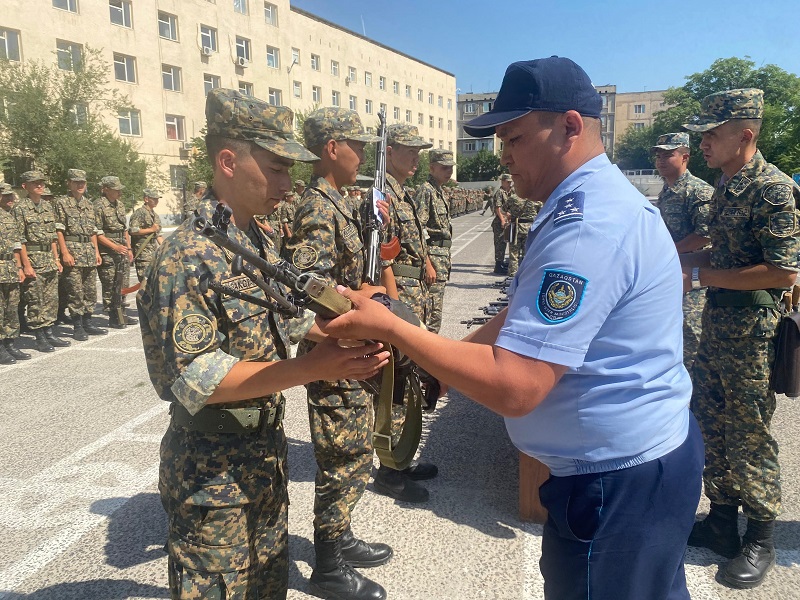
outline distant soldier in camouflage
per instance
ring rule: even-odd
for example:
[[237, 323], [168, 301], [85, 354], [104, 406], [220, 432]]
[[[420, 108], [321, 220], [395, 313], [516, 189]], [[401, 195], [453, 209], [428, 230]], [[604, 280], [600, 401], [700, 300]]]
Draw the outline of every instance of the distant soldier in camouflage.
[[269, 214], [265, 215], [265, 220], [272, 232], [271, 237], [275, 247], [276, 253], [280, 254], [281, 253], [284, 241], [284, 234], [282, 226], [282, 213], [285, 202], [282, 197], [281, 201], [274, 210], [274, 211]]
[[301, 198], [305, 192], [306, 186], [306, 182], [300, 179], [296, 179], [294, 183], [294, 192], [296, 195], [297, 199]]
[[[202, 286], [199, 274], [264, 298], [263, 292], [242, 275], [232, 275], [229, 254], [193, 229], [191, 221], [184, 221], [158, 250], [137, 297], [143, 341], [150, 377], [159, 396], [171, 404], [171, 422], [162, 442], [159, 489], [168, 518], [169, 587], [172, 597], [191, 600], [258, 599], [285, 599], [288, 585], [288, 550], [286, 457], [287, 443], [282, 424], [284, 404], [281, 388], [305, 384], [313, 379], [360, 378], [376, 372], [388, 353], [363, 359], [364, 351], [378, 350], [378, 345], [347, 350], [328, 340], [301, 358], [286, 360], [292, 330], [311, 319], [289, 321], [262, 307]], [[199, 215], [210, 220], [219, 202], [233, 210], [228, 236], [271, 262], [277, 259], [261, 231], [251, 223], [255, 214], [270, 213], [291, 184], [289, 169], [296, 161], [317, 159], [292, 138], [292, 111], [221, 87], [209, 92], [206, 103], [208, 153], [214, 170], [213, 185], [196, 209]]]
[[27, 198], [22, 199], [13, 209], [23, 235], [21, 258], [26, 281], [22, 284], [22, 301], [21, 306], [25, 306], [27, 324], [35, 336], [35, 348], [41, 352], [53, 352], [56, 347], [65, 347], [70, 345], [69, 341], [55, 337], [52, 327], [55, 323], [58, 309], [58, 275], [63, 269], [58, 255], [55, 222], [55, 214], [51, 203], [42, 199], [45, 188], [45, 175], [36, 170], [23, 173], [21, 177], [23, 187], [27, 193]]
[[191, 196], [186, 199], [183, 209], [182, 220], [185, 220], [191, 216], [193, 216], [196, 209], [206, 192], [207, 186], [206, 182], [202, 181], [197, 181], [193, 183], [193, 191]]
[[21, 260], [22, 234], [17, 220], [12, 212], [12, 207], [17, 198], [10, 184], [2, 183], [0, 187], [0, 364], [14, 364], [18, 360], [30, 359], [30, 355], [19, 350], [14, 345], [20, 333], [18, 306], [20, 299], [20, 285], [25, 279]]
[[483, 198], [484, 204], [483, 209], [481, 212], [481, 216], [485, 215], [486, 211], [492, 206], [493, 200], [493, 195], [494, 191], [491, 185], [487, 185], [483, 191]]
[[415, 195], [415, 201], [420, 210], [420, 218], [426, 230], [429, 259], [435, 270], [435, 279], [429, 286], [429, 305], [427, 310], [425, 323], [429, 330], [438, 333], [441, 327], [443, 302], [446, 283], [449, 279], [451, 267], [450, 250], [452, 243], [452, 227], [450, 221], [450, 210], [449, 201], [445, 199], [442, 185], [451, 179], [455, 163], [452, 152], [447, 150], [431, 150], [429, 154], [429, 163], [430, 175], [428, 181], [419, 186]]
[[128, 231], [130, 237], [137, 277], [140, 283], [143, 279], [147, 268], [152, 261], [157, 249], [164, 242], [161, 232], [162, 227], [159, 215], [154, 211], [161, 197], [158, 191], [146, 188], [143, 192], [143, 205], [135, 210], [130, 218]]
[[91, 319], [97, 297], [96, 290], [96, 269], [102, 262], [97, 243], [97, 231], [93, 203], [85, 196], [86, 184], [85, 171], [77, 169], [68, 169], [68, 194], [57, 198], [55, 202], [56, 228], [63, 269], [64, 290], [73, 326], [73, 338], [79, 341], [86, 341], [89, 335], [103, 335], [108, 331], [95, 326]]
[[494, 274], [500, 274], [504, 275], [508, 273], [507, 266], [504, 265], [507, 242], [505, 235], [505, 230], [508, 225], [507, 207], [509, 194], [512, 186], [512, 179], [510, 174], [502, 174], [499, 179], [500, 183], [499, 187], [494, 193], [492, 200], [492, 208], [495, 215], [491, 225], [494, 237], [495, 265]]
[[[310, 581], [313, 594], [327, 598], [367, 599], [387, 597], [382, 587], [347, 567], [371, 567], [386, 563], [392, 556], [392, 549], [384, 544], [369, 544], [356, 538], [351, 529], [351, 513], [366, 488], [372, 468], [373, 450], [371, 442], [372, 414], [372, 398], [356, 380], [339, 379], [332, 381], [316, 381], [307, 385], [309, 420], [317, 467], [315, 482], [314, 520], [316, 564]], [[367, 143], [379, 141], [376, 136], [366, 134], [357, 113], [343, 108], [320, 108], [307, 115], [304, 124], [304, 140], [309, 150], [322, 159], [314, 165], [314, 175], [296, 207], [293, 236], [286, 243], [283, 255], [299, 269], [316, 273], [329, 283], [347, 286], [369, 297], [385, 289], [362, 284], [364, 280], [365, 250], [358, 207], [340, 194], [339, 189], [355, 182]], [[300, 344], [297, 354], [304, 354], [317, 344], [304, 339]]]
[[[702, 100], [702, 115], [684, 128], [703, 133], [700, 147], [710, 168], [720, 168], [724, 174], [713, 195], [709, 231], [712, 249], [683, 255], [685, 289], [708, 286], [707, 302], [703, 314], [701, 339], [694, 367], [695, 376], [692, 406], [705, 440], [704, 489], [712, 504], [708, 518], [695, 524], [688, 544], [706, 547], [732, 559], [721, 571], [722, 579], [734, 587], [749, 588], [759, 585], [775, 562], [774, 524], [782, 506], [777, 442], [769, 430], [777, 399], [769, 384], [774, 357], [774, 336], [780, 317], [777, 303], [797, 278], [800, 243], [797, 234], [800, 188], [775, 166], [767, 163], [757, 147], [763, 112], [763, 91], [756, 89], [736, 89], [709, 95]], [[748, 520], [743, 541], [738, 537], [737, 516], [739, 504]]]
[[127, 227], [126, 208], [120, 199], [124, 188], [119, 178], [114, 176], [106, 176], [101, 179], [101, 196], [94, 202], [94, 211], [97, 230], [97, 241], [102, 262], [97, 269], [101, 284], [103, 305], [109, 314], [109, 326], [118, 329], [124, 328], [129, 324], [135, 324], [139, 321], [125, 317], [123, 309], [121, 289], [126, 281], [126, 275], [133, 260], [133, 253]]
[[[679, 253], [695, 252], [707, 247], [710, 241], [708, 230], [710, 215], [710, 203], [714, 190], [712, 186], [688, 172], [689, 151], [689, 134], [684, 132], [663, 134], [651, 149], [658, 172], [666, 181], [658, 197], [657, 205]], [[683, 315], [684, 364], [691, 376], [702, 329], [702, 314], [705, 303], [705, 289], [689, 290], [683, 298]]]
[[513, 278], [524, 256], [527, 237], [533, 222], [542, 206], [542, 202], [520, 198], [513, 190], [508, 194], [507, 211], [509, 219], [509, 253], [508, 276]]

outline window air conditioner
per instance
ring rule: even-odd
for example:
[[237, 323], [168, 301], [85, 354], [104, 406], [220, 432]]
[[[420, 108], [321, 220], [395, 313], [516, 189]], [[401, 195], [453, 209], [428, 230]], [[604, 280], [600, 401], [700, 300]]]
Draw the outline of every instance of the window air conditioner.
[[185, 141], [181, 143], [180, 148], [182, 150], [186, 151], [190, 151], [192, 148], [192, 143], [190, 142], [185, 142]]
[[211, 55], [213, 51], [211, 47], [202, 47], [202, 54], [205, 56], [209, 56]]
[[240, 67], [247, 67], [249, 63], [249, 62], [246, 58], [242, 57], [237, 57], [236, 62], [236, 64]]

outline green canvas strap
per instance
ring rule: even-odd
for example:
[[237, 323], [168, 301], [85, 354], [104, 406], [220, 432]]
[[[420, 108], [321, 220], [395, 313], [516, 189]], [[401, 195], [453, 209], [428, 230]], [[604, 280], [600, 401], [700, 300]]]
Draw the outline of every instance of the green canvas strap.
[[147, 236], [138, 248], [133, 258], [134, 262], [139, 257], [141, 253], [147, 246], [152, 239], [156, 235], [156, 231]]

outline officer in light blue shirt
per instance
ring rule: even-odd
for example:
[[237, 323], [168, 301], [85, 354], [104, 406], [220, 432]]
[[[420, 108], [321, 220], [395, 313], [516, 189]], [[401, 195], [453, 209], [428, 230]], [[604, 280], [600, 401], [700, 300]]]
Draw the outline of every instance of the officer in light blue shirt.
[[502, 164], [508, 168], [520, 196], [545, 203], [530, 230], [525, 257], [511, 287], [509, 308], [462, 341], [447, 340], [398, 320], [379, 304], [344, 291], [356, 309], [323, 325], [325, 333], [343, 338], [380, 339], [396, 346], [428, 372], [506, 418], [507, 429], [517, 448], [547, 464], [552, 474], [538, 492], [549, 517], [543, 531], [541, 564], [546, 598], [553, 600], [688, 600], [683, 557], [700, 495], [703, 451], [699, 429], [688, 408], [692, 385], [682, 362], [682, 275], [675, 247], [659, 214], [607, 159], [600, 135], [601, 99], [585, 72], [568, 58], [552, 57], [510, 64], [492, 110], [464, 125], [466, 133], [481, 138], [495, 133], [503, 142]]

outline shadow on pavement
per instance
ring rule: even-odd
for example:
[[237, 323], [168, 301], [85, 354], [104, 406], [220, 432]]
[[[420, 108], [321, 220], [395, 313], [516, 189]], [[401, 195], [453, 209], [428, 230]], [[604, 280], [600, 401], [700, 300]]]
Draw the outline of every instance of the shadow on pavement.
[[151, 585], [143, 585], [131, 580], [99, 579], [90, 581], [63, 583], [58, 584], [27, 594], [19, 594], [13, 593], [3, 597], [9, 600], [126, 600], [132, 597], [161, 598], [169, 598], [169, 593], [167, 589]]
[[315, 561], [314, 552], [314, 547], [312, 541], [301, 536], [295, 535], [289, 535], [289, 542], [290, 552], [288, 585], [289, 589], [297, 590], [308, 594], [308, 581], [306, 577], [301, 574], [296, 562], [303, 562], [307, 563], [309, 567], [313, 567]]
[[[167, 538], [167, 518], [160, 501], [159, 495], [155, 493], [142, 493], [134, 496], [118, 509], [109, 514], [107, 541], [105, 551], [107, 565], [123, 569], [166, 557], [163, 547]], [[108, 500], [101, 500], [92, 504], [91, 512], [99, 514], [108, 514], [103, 505], [108, 503]]]

